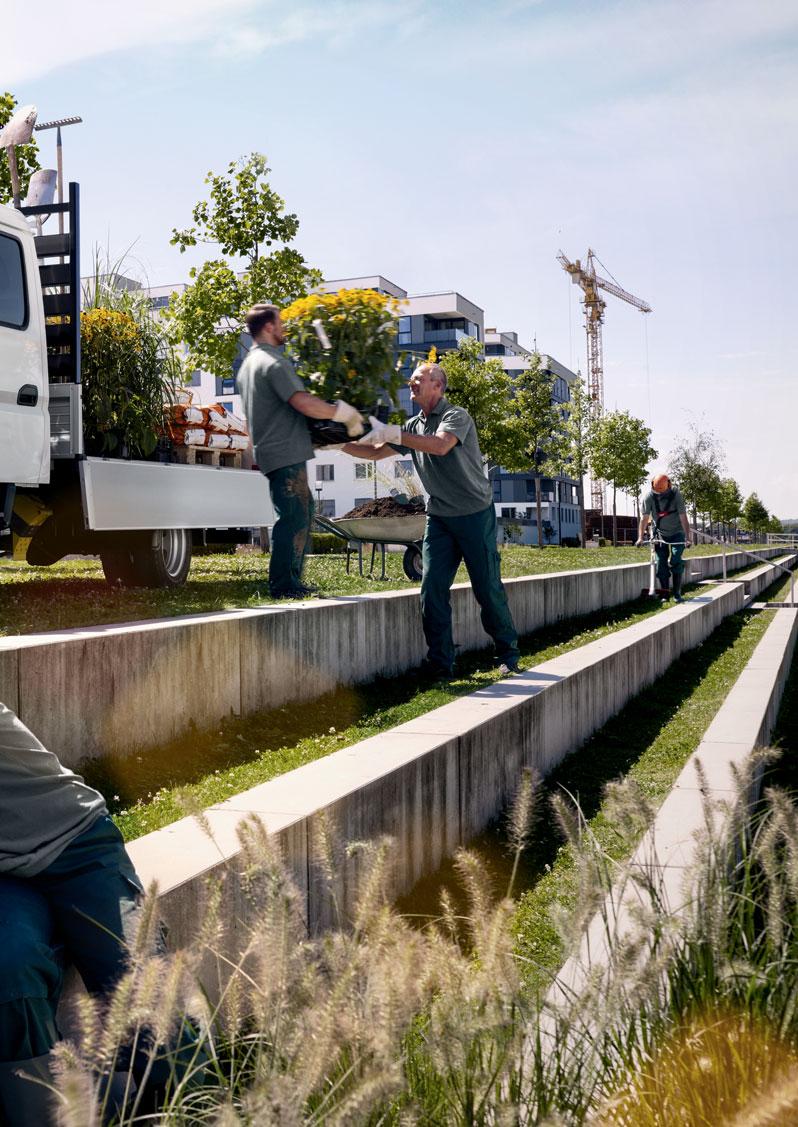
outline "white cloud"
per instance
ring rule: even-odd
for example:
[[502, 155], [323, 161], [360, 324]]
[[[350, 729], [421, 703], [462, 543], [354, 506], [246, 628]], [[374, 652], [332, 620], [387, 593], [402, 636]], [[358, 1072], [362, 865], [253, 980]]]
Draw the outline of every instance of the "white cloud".
[[3, 14], [3, 35], [0, 41], [0, 84], [29, 100], [22, 88], [32, 80], [60, 68], [119, 51], [162, 48], [201, 43], [212, 44], [215, 52], [231, 55], [255, 54], [282, 45], [320, 38], [332, 46], [351, 41], [357, 34], [377, 27], [390, 26], [397, 34], [421, 17], [417, 4], [388, 0], [338, 0], [332, 3], [297, 3], [290, 7], [273, 0], [138, 0], [132, 5], [113, 4], [105, 0], [77, 0], [66, 6], [59, 0], [41, 0], [32, 16], [30, 6], [19, 0], [11, 0], [10, 11]]

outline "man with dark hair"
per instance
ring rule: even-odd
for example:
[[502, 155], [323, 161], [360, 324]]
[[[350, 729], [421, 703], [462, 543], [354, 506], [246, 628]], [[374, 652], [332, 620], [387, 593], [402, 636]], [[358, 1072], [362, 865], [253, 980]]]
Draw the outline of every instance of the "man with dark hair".
[[452, 405], [444, 397], [446, 374], [438, 364], [422, 363], [408, 380], [412, 399], [421, 409], [402, 426], [381, 424], [372, 418], [372, 429], [360, 443], [345, 444], [344, 451], [355, 457], [375, 460], [409, 452], [421, 482], [429, 495], [423, 547], [423, 575], [421, 589], [422, 622], [429, 651], [424, 666], [433, 677], [444, 679], [452, 677], [455, 655], [452, 631], [450, 589], [460, 562], [464, 562], [480, 609], [483, 628], [493, 639], [502, 673], [518, 672], [518, 641], [501, 578], [492, 487], [485, 474], [474, 421], [465, 409]]
[[269, 481], [271, 497], [278, 519], [273, 529], [269, 576], [271, 595], [277, 598], [302, 598], [312, 592], [302, 581], [304, 558], [309, 545], [314, 507], [307, 476], [306, 461], [314, 456], [306, 418], [330, 419], [343, 423], [350, 438], [363, 433], [363, 420], [355, 408], [341, 400], [331, 404], [308, 392], [282, 349], [286, 339], [278, 307], [259, 303], [246, 314], [246, 322], [254, 344], [238, 373], [236, 382], [248, 423], [258, 466]]
[[686, 506], [680, 491], [674, 487], [666, 474], [660, 473], [652, 478], [651, 489], [643, 501], [639, 524], [637, 546], [642, 545], [644, 533], [649, 523], [653, 522], [652, 536], [657, 557], [657, 577], [660, 585], [657, 592], [664, 604], [670, 597], [670, 582], [672, 576], [674, 600], [682, 603], [682, 580], [684, 569], [683, 553], [691, 541], [691, 531], [686, 512]]
[[[0, 703], [0, 1122], [6, 1127], [49, 1127], [53, 1122], [49, 1051], [59, 1038], [56, 1017], [65, 960], [74, 964], [90, 994], [104, 996], [111, 992], [128, 968], [130, 951], [142, 917], [143, 888], [102, 796], [59, 762], [6, 706]], [[169, 1077], [154, 1075], [165, 1063], [147, 1070], [146, 1037], [141, 1038], [136, 1051], [114, 1061], [116, 1070], [103, 1084], [108, 1118], [146, 1075], [160, 1087]]]

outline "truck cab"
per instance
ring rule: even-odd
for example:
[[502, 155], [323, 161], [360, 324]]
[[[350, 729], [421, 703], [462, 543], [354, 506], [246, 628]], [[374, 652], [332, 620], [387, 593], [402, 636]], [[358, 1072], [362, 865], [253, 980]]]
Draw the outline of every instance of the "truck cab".
[[48, 370], [43, 303], [34, 237], [25, 219], [17, 210], [0, 205], [0, 486], [38, 486], [50, 481], [50, 438]]

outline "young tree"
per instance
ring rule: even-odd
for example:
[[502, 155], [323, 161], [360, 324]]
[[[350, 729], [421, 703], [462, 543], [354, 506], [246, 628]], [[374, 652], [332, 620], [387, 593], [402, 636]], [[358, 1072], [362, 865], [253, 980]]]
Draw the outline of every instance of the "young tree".
[[724, 456], [718, 440], [711, 431], [701, 431], [692, 423], [688, 435], [679, 441], [670, 455], [668, 471], [671, 478], [678, 486], [687, 504], [692, 507], [693, 523], [697, 521], [697, 512], [715, 487], [724, 466]]
[[[31, 175], [40, 167], [38, 159], [38, 146], [34, 137], [30, 142], [16, 147], [16, 155], [20, 186], [20, 195], [23, 199], [27, 192]], [[0, 203], [11, 203], [12, 197], [11, 174], [4, 149], [0, 154]], [[0, 95], [0, 129], [4, 126], [13, 115], [17, 107], [17, 99], [9, 92]]]
[[767, 526], [769, 513], [754, 491], [747, 499], [743, 507], [742, 517], [748, 530], [755, 536], [762, 535]]
[[613, 487], [613, 543], [617, 545], [617, 490], [637, 488], [646, 475], [648, 463], [657, 456], [657, 452], [650, 444], [651, 431], [642, 420], [633, 416], [627, 411], [615, 411], [602, 414], [594, 424], [590, 446], [590, 467], [593, 478], [610, 482]]
[[591, 400], [584, 381], [579, 375], [570, 386], [570, 401], [564, 405], [562, 429], [563, 440], [561, 450], [561, 457], [557, 465], [557, 471], [577, 479], [577, 488], [580, 519], [580, 541], [583, 549], [586, 545], [584, 490], [584, 478], [589, 470], [589, 451], [593, 418], [591, 408]]
[[721, 479], [719, 492], [718, 519], [727, 526], [733, 525], [741, 514], [743, 502], [742, 494], [736, 481], [732, 477]]
[[769, 533], [780, 534], [784, 531], [781, 520], [774, 514], [769, 517], [766, 530]]
[[509, 429], [510, 413], [510, 402], [513, 392], [513, 382], [497, 357], [483, 358], [479, 341], [469, 336], [460, 339], [457, 351], [448, 353], [438, 361], [447, 376], [446, 397], [469, 412], [475, 423], [483, 455], [488, 463], [506, 466], [508, 457], [511, 461], [515, 454], [515, 440]]
[[217, 244], [225, 258], [212, 259], [189, 271], [191, 283], [183, 294], [173, 296], [166, 313], [173, 342], [188, 345], [187, 365], [204, 369], [220, 377], [229, 376], [238, 351], [243, 314], [256, 302], [289, 303], [321, 281], [321, 274], [308, 266], [300, 253], [287, 245], [295, 239], [299, 225], [297, 215], [285, 212], [285, 201], [271, 188], [267, 178], [271, 171], [263, 154], [255, 153], [229, 165], [226, 174], [207, 174], [210, 199], [199, 202], [193, 210], [194, 225], [183, 230], [173, 229], [172, 244], [180, 247], [181, 252], [200, 243]]

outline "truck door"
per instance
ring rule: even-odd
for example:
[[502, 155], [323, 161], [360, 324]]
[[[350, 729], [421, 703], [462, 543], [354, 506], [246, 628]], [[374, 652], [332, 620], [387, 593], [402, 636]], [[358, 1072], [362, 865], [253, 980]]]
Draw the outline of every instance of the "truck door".
[[50, 464], [48, 394], [42, 301], [32, 237], [28, 231], [24, 220], [8, 209], [0, 209], [0, 239], [0, 483], [37, 484], [48, 481]]

